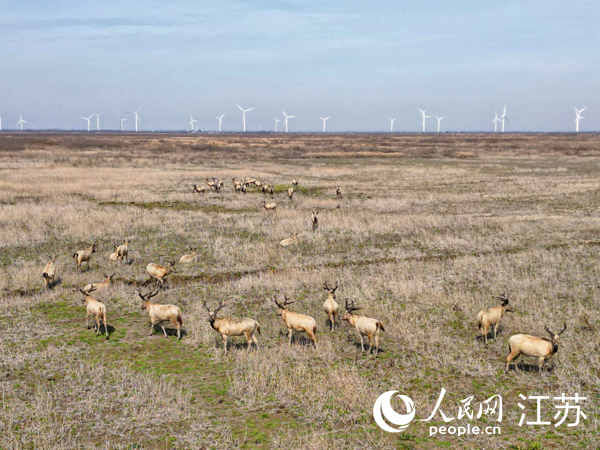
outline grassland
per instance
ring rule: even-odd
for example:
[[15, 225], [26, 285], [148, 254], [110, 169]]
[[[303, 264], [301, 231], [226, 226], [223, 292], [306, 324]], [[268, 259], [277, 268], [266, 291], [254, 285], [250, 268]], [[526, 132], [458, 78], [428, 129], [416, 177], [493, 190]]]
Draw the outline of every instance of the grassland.
[[[438, 448], [591, 449], [600, 447], [600, 310], [598, 268], [600, 217], [600, 135], [568, 135], [208, 135], [0, 133], [0, 447], [8, 449], [134, 448], [423, 449]], [[398, 390], [416, 401], [418, 419], [427, 417], [444, 386], [448, 392], [442, 409], [455, 416], [459, 400], [475, 394], [474, 404], [500, 393], [505, 399], [501, 436], [428, 436], [426, 424], [416, 423], [399, 435], [384, 434], [372, 421], [373, 401], [384, 391]], [[147, 263], [179, 259], [189, 246], [198, 247], [202, 261], [178, 267], [158, 301], [179, 305], [185, 314], [183, 340], [148, 335], [149, 322], [133, 292], [148, 288]], [[327, 296], [321, 284], [339, 281], [338, 299], [350, 298], [364, 306], [363, 313], [385, 322], [378, 360], [361, 352], [357, 333], [344, 323], [334, 334], [328, 331], [322, 305]], [[583, 409], [589, 418], [577, 427], [519, 427], [518, 395], [557, 395], [563, 393], [587, 396]], [[557, 361], [550, 361], [540, 378], [534, 361], [522, 360], [519, 372], [503, 372], [507, 337], [520, 331], [545, 337], [544, 324], [558, 330], [566, 322]], [[230, 354], [223, 357], [221, 339], [207, 323], [202, 301], [214, 304], [225, 299], [229, 303], [222, 313], [253, 318], [261, 323], [260, 350], [246, 353], [244, 338], [230, 338]], [[116, 284], [100, 298], [107, 304], [110, 339], [97, 338], [84, 326], [85, 310], [75, 289], [116, 270]], [[284, 294], [296, 300], [291, 309], [317, 318], [319, 351], [315, 351], [300, 334], [290, 348], [272, 299]], [[496, 303], [492, 296], [506, 291], [517, 310], [504, 318], [497, 341], [485, 348], [477, 334], [476, 313]], [[276, 185], [277, 213], [262, 210], [260, 193], [234, 194], [230, 179], [254, 176]], [[123, 238], [131, 238], [131, 264], [112, 269], [107, 256]], [[100, 244], [89, 269], [78, 272], [70, 255], [96, 239]], [[58, 254], [58, 280], [53, 290], [44, 291], [41, 275], [48, 254]], [[189, 184], [214, 176], [226, 181], [223, 193], [194, 194]], [[295, 176], [301, 182], [292, 202], [283, 194]], [[298, 231], [299, 245], [281, 249], [278, 242]], [[309, 211], [319, 209], [320, 229], [312, 233]], [[335, 199], [335, 186], [342, 186], [343, 199]]]

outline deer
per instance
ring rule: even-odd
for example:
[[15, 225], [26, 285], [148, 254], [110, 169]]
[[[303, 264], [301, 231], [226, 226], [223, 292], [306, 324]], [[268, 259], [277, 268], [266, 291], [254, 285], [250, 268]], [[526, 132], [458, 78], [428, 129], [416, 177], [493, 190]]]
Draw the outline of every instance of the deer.
[[248, 185], [253, 184], [256, 182], [256, 179], [251, 177], [247, 177], [244, 182], [244, 184]]
[[253, 341], [257, 349], [259, 348], [258, 342], [256, 337], [256, 333], [261, 334], [261, 329], [260, 325], [256, 320], [249, 318], [234, 318], [230, 317], [218, 318], [217, 313], [226, 305], [222, 301], [219, 306], [212, 312], [204, 301], [203, 304], [208, 313], [208, 321], [213, 329], [222, 335], [225, 354], [226, 357], [228, 350], [228, 336], [238, 336], [245, 335], [247, 342], [247, 352], [250, 352]]
[[293, 200], [293, 197], [294, 189], [295, 188], [291, 187], [289, 189], [288, 187], [287, 194], [289, 199], [292, 200]]
[[297, 234], [299, 233], [291, 233], [293, 237], [292, 238], [288, 238], [281, 241], [280, 244], [281, 247], [286, 247], [291, 246], [297, 244], [298, 240], [297, 239]]
[[48, 258], [49, 260], [45, 266], [42, 275], [44, 279], [44, 285], [46, 289], [50, 289], [54, 286], [54, 282], [56, 274], [56, 258], [60, 255], [51, 256], [53, 255], [48, 254]]
[[117, 263], [122, 262], [124, 258], [125, 259], [127, 260], [127, 264], [129, 265], [129, 260], [128, 256], [129, 246], [130, 241], [127, 239], [125, 239], [123, 244], [117, 246], [116, 251], [118, 255]]
[[215, 178], [212, 178], [212, 180], [210, 179], [206, 179], [206, 183], [209, 187], [214, 189], [215, 187], [216, 181], [215, 183]]
[[197, 252], [197, 247], [193, 248], [191, 246], [187, 246], [191, 252], [192, 253], [184, 255], [180, 258], [179, 263], [188, 263], [197, 262], [199, 258], [199, 256]]
[[299, 183], [299, 180], [295, 178], [295, 179], [292, 180], [292, 185], [295, 187], [297, 187]]
[[323, 288], [324, 290], [328, 291], [328, 296], [327, 300], [323, 303], [323, 308], [325, 312], [328, 316], [331, 323], [331, 332], [333, 332], [335, 328], [337, 322], [338, 316], [339, 304], [335, 301], [336, 297], [335, 293], [339, 286], [337, 282], [335, 288], [330, 288], [327, 283], [324, 283]]
[[[508, 347], [509, 353], [506, 359], [506, 371], [508, 371], [510, 363], [518, 358], [521, 354], [525, 356], [538, 358], [538, 362], [539, 374], [541, 375], [542, 370], [545, 360], [550, 358], [558, 351], [560, 340], [560, 335], [568, 328], [565, 322], [563, 330], [557, 334], [553, 333], [545, 324], [545, 330], [550, 334], [551, 339], [542, 338], [524, 334], [518, 334], [511, 336], [508, 340]], [[517, 365], [515, 361], [515, 370], [517, 370]]]
[[177, 329], [177, 337], [179, 341], [181, 338], [181, 328], [183, 324], [181, 311], [178, 306], [170, 304], [160, 304], [151, 302], [150, 299], [157, 295], [160, 289], [156, 288], [144, 295], [141, 292], [135, 291], [142, 300], [141, 307], [142, 310], [147, 310], [150, 318], [151, 324], [149, 336], [153, 336], [155, 324], [160, 324], [166, 339], [168, 336], [164, 327], [163, 322], [167, 322], [170, 321]]
[[262, 204], [266, 211], [276, 211], [276, 203], [274, 202], [267, 203], [264, 201], [262, 201]]
[[511, 305], [509, 305], [509, 299], [503, 294], [494, 298], [501, 300], [501, 306], [495, 306], [479, 312], [477, 317], [479, 330], [482, 336], [482, 339], [485, 343], [486, 348], [488, 344], [488, 335], [491, 324], [494, 326], [494, 340], [497, 340], [497, 329], [503, 316], [507, 312], [514, 312], [515, 308]]
[[105, 278], [105, 280], [101, 282], [87, 284], [82, 290], [86, 292], [99, 291], [105, 290], [109, 288], [112, 282], [112, 280], [116, 273], [114, 273], [110, 275], [102, 274]]
[[170, 273], [175, 272], [176, 274], [175, 265], [175, 261], [168, 261], [167, 266], [163, 266], [156, 264], [152, 263], [148, 264], [146, 270], [149, 275], [157, 280], [161, 285], [161, 287], [165, 287], [164, 286], [165, 277], [169, 275]]
[[87, 267], [89, 270], [89, 261], [91, 260], [92, 254], [96, 252], [95, 248], [98, 242], [94, 242], [91, 246], [86, 249], [82, 250], [76, 251], [72, 256], [75, 261], [77, 265], [77, 269], [81, 268], [83, 262], [87, 262]]
[[115, 250], [114, 252], [110, 254], [109, 259], [111, 261], [115, 261], [115, 265], [117, 265], [119, 260], [118, 249], [119, 245], [115, 245]]
[[255, 180], [254, 183], [255, 186], [258, 187], [262, 187], [262, 183], [263, 185], [262, 181], [258, 180]]
[[274, 196], [274, 185], [270, 185], [269, 188], [269, 194], [272, 199]]
[[86, 325], [88, 330], [90, 328], [89, 323], [89, 317], [92, 316], [95, 321], [95, 325], [96, 336], [98, 336], [100, 329], [100, 325], [101, 321], [104, 323], [106, 339], [109, 339], [107, 319], [106, 318], [106, 306], [102, 303], [96, 300], [89, 295], [91, 292], [95, 291], [94, 287], [87, 291], [77, 288], [82, 295], [83, 295], [82, 302], [84, 302], [86, 306]]
[[362, 309], [362, 306], [355, 306], [352, 300], [349, 304], [347, 299], [345, 300], [346, 310], [341, 319], [346, 321], [356, 329], [359, 333], [362, 351], [364, 352], [364, 341], [363, 336], [366, 335], [368, 337], [370, 346], [368, 352], [370, 354], [373, 346], [373, 341], [374, 339], [376, 349], [375, 354], [375, 358], [377, 357], [379, 349], [379, 330], [386, 332], [385, 331], [383, 323], [379, 320], [353, 314], [356, 311]]
[[240, 184], [236, 184], [234, 187], [236, 193], [241, 192], [242, 192], [242, 188], [245, 188], [244, 185]]
[[313, 232], [316, 232], [318, 228], [318, 211], [312, 211], [311, 222], [312, 220], [312, 228]]
[[204, 194], [206, 190], [207, 189], [203, 186], [198, 187], [196, 184], [191, 184], [191, 185], [193, 188], [194, 192], [201, 194]]
[[286, 307], [295, 302], [289, 300], [288, 297], [284, 296], [284, 302], [279, 303], [275, 297], [274, 301], [278, 309], [277, 315], [281, 317], [288, 330], [289, 344], [291, 347], [292, 341], [293, 330], [301, 332], [306, 332], [315, 345], [315, 349], [318, 349], [316, 337], [316, 323], [315, 319], [309, 316], [289, 311]]
[[341, 187], [338, 186], [336, 189], [336, 197], [339, 199], [343, 198], [342, 197], [342, 192]]
[[214, 187], [215, 192], [220, 192], [221, 188], [223, 188], [224, 185], [223, 182], [217, 179], [215, 182]]
[[261, 187], [261, 193], [264, 195], [266, 195], [269, 189], [269, 185], [266, 183], [264, 181]]

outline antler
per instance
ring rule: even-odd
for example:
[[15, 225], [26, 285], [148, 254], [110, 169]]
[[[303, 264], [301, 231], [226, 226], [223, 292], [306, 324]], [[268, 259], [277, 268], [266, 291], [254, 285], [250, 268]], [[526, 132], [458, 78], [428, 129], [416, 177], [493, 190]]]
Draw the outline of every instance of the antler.
[[328, 287], [328, 283], [326, 281], [323, 286], [323, 287], [324, 290], [328, 290], [329, 292], [330, 288]]
[[207, 306], [205, 301], [204, 300], [202, 304], [203, 306], [207, 311], [207, 312], [211, 313], [210, 309]]
[[85, 291], [82, 289], [78, 287], [77, 288], [83, 295], [87, 295], [92, 292], [97, 290], [97, 288], [96, 287], [92, 285], [87, 291]]
[[553, 336], [555, 336], [555, 333], [554, 333], [549, 329], [547, 325], [545, 325], [545, 330]]
[[349, 313], [353, 313], [351, 312], [356, 311], [362, 309], [362, 306], [355, 306], [354, 301], [352, 301], [349, 303], [348, 304], [348, 299], [345, 299], [346, 309], [346, 311]]
[[559, 337], [565, 330], [566, 332], [567, 326], [566, 322], [565, 322], [563, 330], [558, 333]]
[[506, 295], [505, 293], [504, 293], [500, 295], [495, 297], [497, 299], [501, 301], [503, 306], [504, 306], [509, 303], [509, 299]]
[[336, 286], [333, 288], [332, 293], [336, 293], [334, 292], [338, 289], [339, 285], [337, 280], [336, 282]]

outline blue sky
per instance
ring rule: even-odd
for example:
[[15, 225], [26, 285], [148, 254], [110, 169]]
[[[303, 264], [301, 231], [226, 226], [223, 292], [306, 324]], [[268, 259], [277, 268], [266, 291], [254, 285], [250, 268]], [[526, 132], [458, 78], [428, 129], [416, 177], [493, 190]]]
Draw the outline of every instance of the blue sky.
[[[118, 128], [117, 116], [140, 107], [141, 129], [184, 129], [191, 113], [203, 129], [215, 129], [218, 121], [213, 116], [224, 114], [225, 130], [241, 129], [241, 113], [235, 105], [256, 109], [247, 114], [248, 130], [273, 129], [275, 117], [282, 117], [281, 109], [298, 118], [290, 120], [290, 131], [320, 130], [320, 116], [331, 116], [327, 128], [332, 131], [388, 131], [390, 117], [396, 117], [395, 130], [416, 131], [422, 129], [419, 108], [443, 117], [442, 130], [492, 130], [493, 113], [507, 104], [508, 131], [557, 131], [574, 129], [574, 108], [587, 106], [581, 130], [600, 130], [600, 3], [593, 1], [456, 1], [452, 2], [359, 0], [297, 1], [203, 1], [46, 1], [0, 2], [0, 108], [4, 128], [14, 127], [20, 113], [34, 128], [85, 128], [84, 116], [100, 112], [101, 128]], [[428, 129], [435, 129], [435, 119], [428, 119]], [[129, 117], [124, 126], [131, 128], [134, 122]]]

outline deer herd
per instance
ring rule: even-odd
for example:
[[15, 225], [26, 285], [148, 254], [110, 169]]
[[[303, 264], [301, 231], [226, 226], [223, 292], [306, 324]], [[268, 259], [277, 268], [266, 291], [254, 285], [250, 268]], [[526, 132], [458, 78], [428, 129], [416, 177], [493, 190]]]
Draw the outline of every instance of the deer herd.
[[[353, 300], [345, 299], [343, 312], [340, 316], [336, 293], [339, 287], [338, 282], [331, 288], [326, 281], [322, 287], [328, 294], [322, 306], [330, 333], [334, 333], [341, 320], [347, 323], [356, 330], [360, 339], [361, 351], [365, 352], [364, 337], [368, 337], [370, 354], [375, 346], [375, 359], [379, 352], [379, 334], [386, 331], [383, 322], [377, 319], [355, 314], [364, 307], [355, 305]], [[177, 338], [181, 340], [183, 322], [181, 309], [176, 305], [151, 302], [165, 287], [166, 277], [176, 272], [176, 260], [171, 260], [165, 265], [150, 263], [145, 268], [150, 280], [156, 282], [156, 287], [145, 293], [134, 291], [141, 301], [141, 309], [147, 311], [150, 321], [150, 336], [154, 333], [156, 324], [161, 326], [164, 336], [169, 337], [163, 325], [170, 322], [177, 330]], [[558, 334], [545, 327], [550, 339], [524, 334], [514, 334], [508, 340], [508, 354], [506, 358], [506, 372], [520, 355], [537, 358], [538, 370], [541, 375], [544, 362], [557, 353], [561, 335], [568, 329], [566, 324]], [[223, 339], [224, 355], [228, 354], [228, 336], [245, 336], [249, 353], [253, 343], [258, 351], [259, 346], [257, 336], [261, 334], [261, 325], [253, 318], [218, 317], [218, 313], [227, 305], [224, 301], [212, 310], [204, 301], [203, 305], [208, 315], [208, 323]], [[104, 280], [75, 288], [81, 295], [86, 308], [86, 325], [89, 330], [89, 317], [94, 318], [96, 337], [103, 326], [105, 337], [109, 340], [109, 330], [106, 305], [100, 300], [93, 298], [90, 294], [107, 290], [111, 285], [116, 274], [104, 275]], [[273, 299], [277, 312], [287, 330], [288, 344], [292, 345], [294, 331], [305, 334], [317, 350], [317, 320], [312, 316], [289, 310], [288, 306], [294, 303], [285, 295], [282, 300]], [[491, 330], [496, 341], [500, 322], [507, 312], [516, 312], [507, 295], [503, 294], [494, 298], [500, 301], [500, 305], [481, 310], [476, 317], [482, 344], [487, 348]], [[273, 196], [274, 186], [257, 179], [249, 177], [243, 181], [233, 180], [235, 192], [246, 193], [250, 185], [259, 188], [263, 194]], [[50, 255], [42, 273], [45, 289], [52, 289], [56, 279], [58, 255]], [[129, 239], [125, 239], [122, 244], [113, 245], [114, 250], [109, 257], [109, 263], [129, 265]], [[87, 270], [98, 245], [96, 241], [88, 247], [72, 254], [77, 270], [81, 270], [85, 261]], [[195, 263], [202, 260], [197, 248], [189, 246], [190, 253], [180, 257], [179, 264]], [[206, 181], [207, 186], [218, 193], [223, 187], [223, 181], [213, 178]], [[292, 233], [292, 237], [279, 242], [282, 248], [298, 244], [297, 233]], [[311, 219], [313, 232], [317, 231], [319, 226], [318, 211], [312, 211]], [[286, 193], [291, 201], [299, 182], [295, 178]], [[276, 203], [263, 201], [262, 205], [266, 211], [276, 211]], [[206, 191], [205, 187], [192, 184], [194, 192], [202, 194]], [[342, 199], [341, 187], [336, 187], [336, 198]]]

